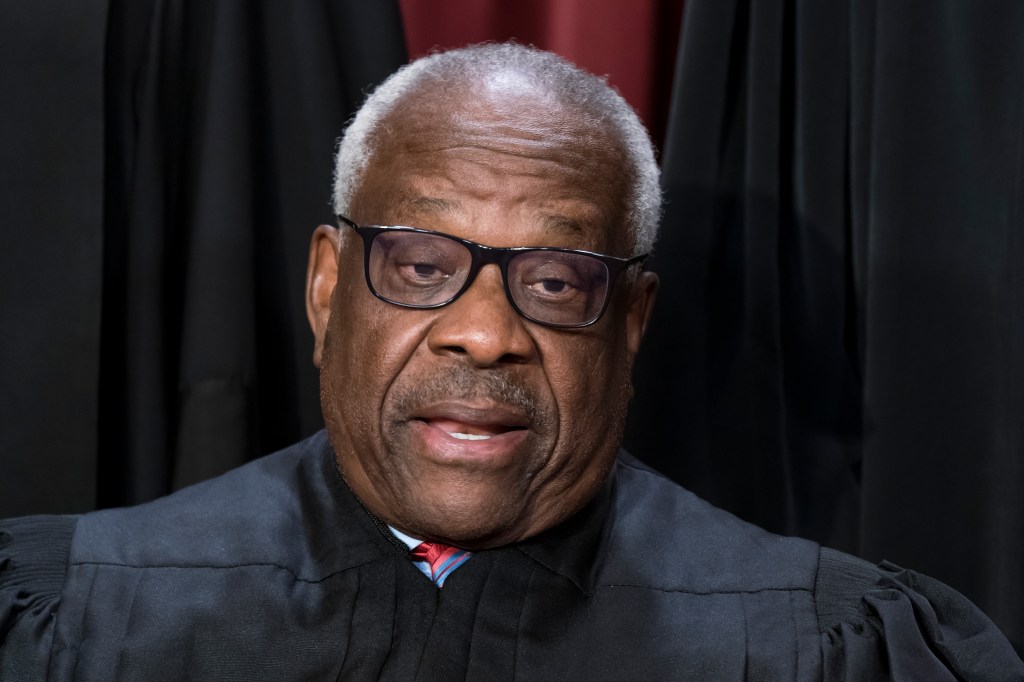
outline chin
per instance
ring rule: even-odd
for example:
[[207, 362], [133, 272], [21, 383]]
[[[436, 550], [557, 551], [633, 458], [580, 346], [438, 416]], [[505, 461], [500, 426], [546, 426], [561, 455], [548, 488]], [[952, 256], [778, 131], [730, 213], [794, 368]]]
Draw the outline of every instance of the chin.
[[469, 549], [483, 549], [509, 543], [520, 539], [517, 534], [522, 533], [521, 520], [525, 510], [521, 509], [521, 499], [515, 500], [501, 499], [501, 493], [489, 492], [472, 495], [454, 494], [441, 496], [427, 495], [422, 505], [407, 511], [411, 512], [408, 525], [410, 534], [430, 540], [439, 541]]

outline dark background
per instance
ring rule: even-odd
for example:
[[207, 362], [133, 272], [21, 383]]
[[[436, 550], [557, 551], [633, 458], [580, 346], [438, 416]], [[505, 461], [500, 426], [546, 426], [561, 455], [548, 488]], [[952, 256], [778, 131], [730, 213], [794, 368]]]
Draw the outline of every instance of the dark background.
[[512, 37], [560, 52], [615, 84], [646, 120], [662, 153], [667, 210], [654, 262], [664, 284], [639, 366], [627, 445], [641, 457], [716, 504], [777, 532], [802, 535], [876, 561], [885, 558], [936, 576], [972, 597], [1024, 651], [1024, 39], [1024, 3], [945, 0], [687, 0], [591, 0], [527, 1], [189, 0], [40, 1], [0, 5], [0, 516], [76, 511], [145, 501], [296, 441], [321, 425], [302, 297], [308, 239], [315, 224], [330, 221], [329, 194], [334, 141], [370, 86], [430, 47]]

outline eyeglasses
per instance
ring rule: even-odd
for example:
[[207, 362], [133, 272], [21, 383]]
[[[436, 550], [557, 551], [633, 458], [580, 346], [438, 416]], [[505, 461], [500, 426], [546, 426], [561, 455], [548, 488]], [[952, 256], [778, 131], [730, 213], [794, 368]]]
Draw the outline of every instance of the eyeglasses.
[[365, 278], [370, 291], [381, 300], [403, 307], [425, 309], [442, 307], [454, 301], [471, 286], [480, 269], [486, 264], [497, 264], [501, 271], [506, 295], [514, 309], [528, 320], [556, 328], [576, 328], [591, 325], [601, 317], [607, 307], [616, 277], [625, 269], [644, 260], [647, 254], [625, 259], [585, 251], [543, 247], [490, 247], [443, 233], [405, 226], [362, 226], [339, 214], [338, 220], [356, 231], [363, 240]]

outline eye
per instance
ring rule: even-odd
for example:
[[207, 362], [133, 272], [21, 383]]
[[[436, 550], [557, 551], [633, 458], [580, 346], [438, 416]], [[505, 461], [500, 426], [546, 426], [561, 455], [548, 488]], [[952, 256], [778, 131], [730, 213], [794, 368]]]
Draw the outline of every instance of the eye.
[[535, 297], [548, 299], [552, 301], [568, 299], [578, 295], [583, 287], [583, 282], [578, 272], [567, 264], [552, 261], [548, 261], [526, 270], [521, 273], [521, 282], [524, 288]]
[[373, 240], [367, 266], [367, 275], [372, 290], [379, 296], [401, 305], [422, 306], [427, 307], [443, 303], [456, 293], [465, 280], [472, 260], [469, 250], [457, 241], [437, 234], [418, 232], [405, 229], [397, 229], [380, 233]]
[[558, 293], [563, 292], [566, 288], [570, 286], [568, 283], [562, 280], [550, 279], [545, 279], [538, 283], [546, 292], [553, 293]]
[[451, 276], [442, 272], [436, 265], [429, 263], [413, 263], [403, 266], [408, 269], [409, 269], [414, 276], [420, 278], [427, 278]]
[[602, 304], [607, 288], [607, 269], [601, 261], [587, 254], [575, 252], [537, 249], [525, 251], [516, 255], [509, 265], [509, 287], [515, 302], [526, 315], [552, 322], [571, 324], [592, 315]]
[[437, 260], [416, 259], [404, 262], [398, 261], [392, 264], [401, 278], [408, 284], [414, 286], [435, 286], [443, 283], [454, 275], [454, 270], [451, 264]]
[[396, 286], [413, 287], [417, 288], [438, 286], [443, 284], [458, 272], [460, 265], [458, 255], [453, 249], [450, 240], [440, 239], [433, 237], [403, 233], [401, 241], [394, 239], [386, 256], [387, 267], [392, 273]]

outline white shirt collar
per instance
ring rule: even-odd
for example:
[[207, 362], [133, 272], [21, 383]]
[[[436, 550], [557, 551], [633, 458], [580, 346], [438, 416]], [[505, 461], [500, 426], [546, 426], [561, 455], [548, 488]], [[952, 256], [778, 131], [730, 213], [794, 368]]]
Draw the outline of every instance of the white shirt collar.
[[410, 550], [421, 544], [421, 540], [405, 534], [389, 525], [387, 526], [395, 536], [397, 538], [407, 545]]

